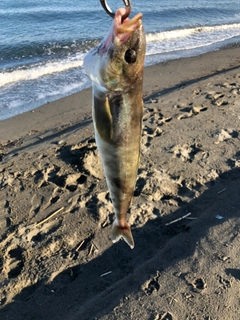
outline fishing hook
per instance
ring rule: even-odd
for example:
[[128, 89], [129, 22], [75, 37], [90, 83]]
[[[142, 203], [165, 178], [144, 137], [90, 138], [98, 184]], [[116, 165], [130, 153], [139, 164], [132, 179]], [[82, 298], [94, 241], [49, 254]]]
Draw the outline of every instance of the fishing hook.
[[[124, 3], [126, 8], [126, 12], [122, 17], [122, 21], [123, 21], [130, 15], [131, 11], [131, 1], [129, 0], [123, 0]], [[108, 4], [107, 5], [107, 0], [100, 0], [102, 6], [106, 12], [108, 14], [113, 18], [115, 17], [115, 13], [113, 12], [112, 11]]]

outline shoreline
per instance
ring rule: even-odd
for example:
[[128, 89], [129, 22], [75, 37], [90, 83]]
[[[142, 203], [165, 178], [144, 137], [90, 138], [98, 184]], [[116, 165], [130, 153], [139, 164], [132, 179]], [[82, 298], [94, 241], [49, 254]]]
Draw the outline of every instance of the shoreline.
[[132, 251], [123, 241], [112, 244], [111, 231], [114, 215], [95, 142], [91, 114], [91, 89], [87, 90], [45, 105], [34, 110], [0, 122], [0, 286], [2, 290], [0, 298], [0, 318], [24, 320], [61, 319], [67, 320], [86, 319], [110, 320], [189, 319], [239, 319], [240, 272], [239, 265], [240, 196], [240, 66], [239, 49], [228, 48], [199, 56], [170, 61], [146, 68], [144, 79], [144, 116], [140, 164], [136, 188], [128, 217], [135, 241], [135, 247]]
[[[191, 80], [204, 78], [213, 74], [238, 65], [239, 61], [238, 56], [238, 43], [233, 46], [228, 46], [216, 51], [205, 53], [199, 56], [171, 60], [146, 67], [144, 73], [143, 98], [156, 91], [176, 86], [176, 88]], [[2, 142], [18, 138], [21, 131], [22, 136], [27, 135], [32, 130], [37, 130], [41, 131], [48, 127], [44, 121], [44, 113], [47, 117], [52, 119], [52, 126], [54, 127], [60, 124], [74, 123], [77, 116], [83, 113], [84, 117], [91, 117], [91, 87], [74, 94], [46, 104], [35, 109], [15, 116], [11, 118], [0, 121], [0, 136]]]
[[[238, 65], [240, 59], [238, 57], [239, 51], [237, 43], [233, 46], [228, 46], [216, 51], [210, 52], [197, 56], [177, 59], [159, 63], [151, 66], [145, 67], [144, 75], [143, 98], [156, 91], [165, 89], [171, 87], [179, 87], [190, 81], [202, 79], [217, 72], [223, 72], [227, 69]], [[52, 102], [43, 105], [35, 109], [4, 120], [0, 121], [0, 138], [2, 142], [19, 138], [19, 132], [21, 132], [22, 136], [27, 135], [32, 130], [37, 130], [42, 131], [50, 125], [44, 122], [44, 114], [52, 121], [52, 126], [55, 127], [60, 124], [74, 123], [78, 114], [88, 118], [91, 116], [91, 88], [89, 88]]]

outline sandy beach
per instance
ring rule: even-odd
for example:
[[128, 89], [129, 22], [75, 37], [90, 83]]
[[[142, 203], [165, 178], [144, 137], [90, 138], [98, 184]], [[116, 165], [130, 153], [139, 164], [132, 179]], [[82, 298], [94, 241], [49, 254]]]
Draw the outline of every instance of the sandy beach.
[[194, 57], [170, 61], [146, 68], [144, 78], [144, 118], [140, 167], [133, 202], [129, 211], [129, 219], [135, 241], [135, 247], [132, 251], [123, 241], [111, 244], [111, 226], [114, 219], [113, 211], [95, 143], [91, 113], [91, 88], [34, 110], [0, 122], [0, 320], [92, 320], [96, 319], [107, 320], [143, 319], [150, 320], [238, 320], [240, 307], [240, 196], [240, 61], [239, 48], [232, 47]]

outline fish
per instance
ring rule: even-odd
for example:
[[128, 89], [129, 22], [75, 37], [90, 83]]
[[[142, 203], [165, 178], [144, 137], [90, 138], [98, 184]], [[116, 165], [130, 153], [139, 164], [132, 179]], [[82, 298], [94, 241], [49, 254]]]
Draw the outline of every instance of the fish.
[[113, 23], [108, 33], [98, 46], [90, 50], [86, 55], [84, 59], [84, 66], [86, 73], [90, 78], [92, 82], [92, 115], [95, 135], [95, 139], [114, 210], [115, 215], [115, 219], [112, 226], [112, 242], [114, 243], [122, 238], [133, 250], [134, 247], [134, 241], [129, 223], [127, 221], [127, 214], [132, 201], [136, 183], [139, 164], [142, 129], [143, 107], [143, 76], [144, 62], [146, 47], [146, 42], [141, 12], [130, 19], [131, 6], [130, 1], [124, 0], [125, 8], [120, 8], [113, 14], [104, 0], [100, 0], [108, 14], [113, 17]]

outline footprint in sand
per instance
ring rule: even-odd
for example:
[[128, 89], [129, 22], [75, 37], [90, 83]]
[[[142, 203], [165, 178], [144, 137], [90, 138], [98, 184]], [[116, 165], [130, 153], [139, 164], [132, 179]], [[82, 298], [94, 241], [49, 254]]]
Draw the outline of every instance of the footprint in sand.
[[3, 272], [5, 272], [7, 274], [8, 278], [14, 278], [18, 276], [21, 272], [24, 266], [24, 262], [23, 249], [19, 246], [13, 246], [9, 248], [4, 257], [5, 264], [4, 262], [3, 267]]
[[112, 224], [112, 223], [114, 219], [114, 213], [113, 206], [110, 199], [109, 193], [110, 192], [106, 191], [105, 192], [97, 193], [96, 195], [92, 195], [88, 198], [90, 199], [84, 203], [84, 206], [86, 206], [88, 210], [88, 211], [98, 224], [103, 228], [107, 227], [108, 225]]
[[225, 278], [220, 275], [217, 275], [218, 281], [223, 289], [226, 289], [231, 287], [231, 283], [230, 280], [229, 280]]
[[178, 114], [177, 119], [179, 120], [186, 119], [197, 115], [201, 112], [205, 111], [209, 108], [206, 106], [202, 106], [204, 105], [199, 106], [196, 105], [185, 108], [179, 110], [182, 112], [179, 116]]
[[206, 94], [206, 98], [210, 100], [211, 104], [219, 107], [221, 106], [225, 106], [229, 104], [228, 100], [228, 96], [227, 98], [224, 93], [220, 92], [210, 91]]
[[233, 158], [229, 159], [228, 161], [229, 165], [233, 168], [240, 168], [240, 151], [238, 151]]
[[205, 282], [202, 278], [197, 278], [192, 284], [194, 289], [198, 291], [199, 292], [205, 289], [207, 286]]
[[239, 134], [238, 135], [238, 131], [231, 129], [221, 129], [221, 130], [216, 132], [215, 135], [218, 139], [219, 140], [215, 141], [215, 144], [219, 144], [221, 142], [232, 139], [233, 138], [238, 138]]
[[173, 153], [176, 158], [180, 158], [183, 162], [192, 162], [194, 159], [197, 153], [201, 152], [201, 149], [195, 144], [190, 145], [186, 144], [182, 144], [184, 145], [176, 145], [172, 148], [171, 152]]
[[161, 102], [157, 99], [153, 100], [150, 100], [150, 102], [145, 102], [153, 104], [151, 103], [157, 104], [156, 106], [146, 107], [145, 110], [143, 117], [143, 122], [148, 122], [149, 124], [162, 125], [171, 121], [173, 117], [169, 116], [164, 116], [161, 111], [160, 106]]
[[10, 204], [8, 200], [3, 200], [1, 201], [0, 202], [0, 207], [2, 211], [1, 213], [0, 220], [0, 239], [2, 239], [4, 238], [4, 234], [7, 233], [7, 230], [11, 223], [10, 215], [12, 211]]
[[162, 134], [162, 130], [161, 128], [157, 126], [157, 127], [153, 129], [147, 126], [146, 125], [143, 129], [142, 145], [148, 148], [151, 146], [151, 142], [153, 138], [161, 135]]
[[69, 146], [65, 146], [59, 150], [59, 157], [64, 161], [72, 165], [74, 170], [78, 169], [82, 174], [77, 180], [78, 184], [82, 184], [86, 182], [86, 177], [83, 173], [89, 174], [94, 177], [98, 179], [103, 179], [104, 175], [103, 174], [100, 158], [99, 153], [98, 155], [96, 144], [94, 139], [88, 139], [80, 144]]
[[[144, 126], [143, 125], [142, 146], [142, 152], [148, 152], [148, 148], [151, 146], [151, 142], [153, 138], [157, 137], [162, 135], [163, 130], [161, 128], [163, 125], [173, 120], [171, 116], [164, 116], [161, 111], [159, 106], [153, 106], [151, 105], [151, 107], [145, 107], [143, 118]], [[157, 104], [160, 103], [158, 99], [154, 99], [154, 100], [150, 99], [150, 101], [147, 101], [146, 104]]]
[[196, 274], [190, 274], [190, 273], [185, 275], [185, 279], [188, 285], [192, 286], [194, 292], [200, 293], [201, 292], [208, 287], [205, 281], [202, 277], [197, 277]]
[[143, 121], [145, 123], [153, 124], [156, 123], [159, 117], [160, 111], [158, 108], [148, 107], [147, 106], [144, 110]]
[[163, 312], [159, 313], [158, 312], [156, 313], [149, 318], [149, 320], [174, 320], [174, 319], [171, 313], [167, 312]]
[[31, 200], [31, 209], [30, 207], [29, 215], [30, 217], [34, 217], [40, 210], [42, 206], [44, 201], [44, 197], [43, 196], [39, 196], [39, 197], [35, 194], [34, 194]]
[[159, 274], [158, 270], [156, 276], [149, 280], [143, 284], [142, 289], [147, 295], [151, 295], [158, 292], [160, 288], [159, 280], [160, 276], [160, 272]]
[[99, 179], [103, 179], [104, 177], [100, 159], [100, 157], [96, 149], [95, 150], [91, 150], [85, 153], [85, 155], [83, 159], [83, 168], [93, 176]]
[[183, 201], [178, 196], [179, 190], [182, 186], [181, 182], [181, 178], [177, 178], [172, 177], [165, 172], [164, 171], [154, 170], [147, 173], [147, 176], [145, 172], [141, 173], [137, 182], [136, 194], [135, 196], [141, 195], [142, 196], [147, 197], [148, 201], [145, 203], [133, 205], [131, 209], [131, 213], [129, 218], [129, 222], [137, 227], [142, 226], [150, 219], [156, 219], [159, 215], [159, 210], [157, 207], [157, 205], [160, 201], [169, 205], [177, 206]]
[[108, 190], [107, 192], [102, 192], [97, 195], [98, 201], [98, 207], [99, 219], [99, 223], [101, 226], [103, 228], [111, 224], [113, 224], [112, 223], [114, 219], [114, 212], [110, 197]]

